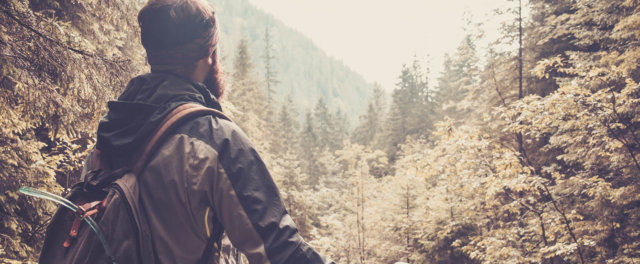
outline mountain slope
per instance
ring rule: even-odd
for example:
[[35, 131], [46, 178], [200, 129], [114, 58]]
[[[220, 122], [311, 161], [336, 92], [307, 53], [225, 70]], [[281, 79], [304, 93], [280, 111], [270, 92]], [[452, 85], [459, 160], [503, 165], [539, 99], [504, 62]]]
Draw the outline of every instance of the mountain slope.
[[228, 72], [233, 71], [232, 64], [236, 46], [241, 38], [248, 38], [251, 54], [259, 80], [265, 80], [264, 73], [265, 30], [269, 26], [276, 59], [273, 62], [279, 83], [275, 88], [276, 98], [281, 99], [290, 94], [302, 113], [313, 106], [320, 97], [324, 98], [331, 108], [335, 110], [339, 109], [346, 113], [352, 124], [356, 121], [358, 116], [364, 109], [366, 101], [372, 90], [372, 85], [365, 82], [364, 78], [337, 59], [330, 57], [303, 34], [285, 25], [279, 20], [250, 4], [248, 0], [211, 0], [216, 7], [221, 27], [221, 46], [223, 57], [223, 62]]

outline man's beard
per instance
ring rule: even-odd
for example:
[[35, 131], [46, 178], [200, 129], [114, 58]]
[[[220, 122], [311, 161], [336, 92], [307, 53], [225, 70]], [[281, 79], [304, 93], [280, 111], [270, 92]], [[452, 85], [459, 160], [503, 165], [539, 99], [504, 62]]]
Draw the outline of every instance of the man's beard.
[[208, 73], [203, 83], [216, 98], [220, 100], [223, 95], [225, 90], [224, 83], [222, 79], [222, 74], [219, 68], [218, 63], [214, 63]]

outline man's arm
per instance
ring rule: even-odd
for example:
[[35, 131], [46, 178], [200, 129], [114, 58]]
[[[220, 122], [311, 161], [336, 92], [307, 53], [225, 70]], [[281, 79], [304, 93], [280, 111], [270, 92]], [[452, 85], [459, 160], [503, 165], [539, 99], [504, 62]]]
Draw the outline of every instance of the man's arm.
[[289, 263], [293, 264], [302, 263], [329, 263], [305, 242], [299, 234], [297, 228], [285, 208], [277, 188], [265, 165], [246, 136], [236, 125], [224, 120], [214, 121], [214, 140], [215, 148], [218, 152], [218, 168], [213, 184], [213, 197], [214, 205], [217, 215], [234, 246], [244, 253], [251, 263], [270, 263], [274, 264]]

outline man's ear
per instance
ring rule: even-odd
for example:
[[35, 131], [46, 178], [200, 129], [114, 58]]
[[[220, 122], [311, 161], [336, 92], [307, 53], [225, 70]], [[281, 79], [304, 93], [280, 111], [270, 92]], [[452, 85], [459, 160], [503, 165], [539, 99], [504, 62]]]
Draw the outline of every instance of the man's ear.
[[206, 57], [206, 64], [209, 66], [213, 65], [213, 60], [212, 56], [214, 55]]
[[196, 62], [196, 66], [202, 68], [210, 68], [213, 63], [213, 58], [212, 60], [211, 56], [210, 56], [203, 58]]
[[190, 79], [195, 80], [193, 81], [203, 82], [211, 68], [213, 64], [213, 60], [212, 60], [211, 56], [209, 56], [201, 59], [195, 63], [195, 66], [193, 70], [190, 75]]

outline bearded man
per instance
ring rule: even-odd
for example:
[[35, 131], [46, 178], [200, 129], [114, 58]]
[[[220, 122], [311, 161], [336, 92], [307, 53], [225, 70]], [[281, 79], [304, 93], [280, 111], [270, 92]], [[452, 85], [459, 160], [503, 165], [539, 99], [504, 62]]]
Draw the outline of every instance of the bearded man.
[[[156, 263], [218, 263], [221, 238], [226, 234], [233, 245], [247, 256], [250, 263], [280, 263], [301, 264], [326, 263], [328, 262], [303, 240], [284, 206], [276, 186], [265, 165], [245, 134], [233, 122], [210, 115], [190, 120], [171, 133], [138, 177], [142, 207], [150, 228], [150, 237]], [[141, 41], [146, 51], [151, 73], [133, 78], [117, 101], [108, 102], [109, 112], [99, 124], [96, 149], [102, 154], [100, 160], [112, 168], [125, 167], [137, 151], [171, 111], [186, 103], [194, 103], [222, 111], [219, 101], [224, 92], [217, 46], [220, 34], [213, 8], [203, 0], [151, 0], [140, 10], [138, 17], [141, 33]], [[93, 167], [89, 158], [85, 167]]]

